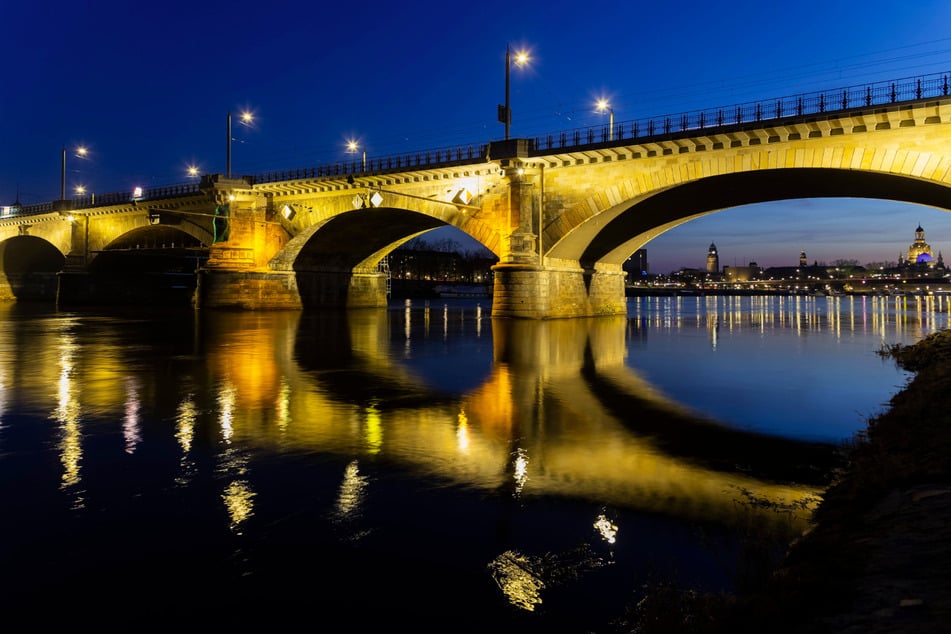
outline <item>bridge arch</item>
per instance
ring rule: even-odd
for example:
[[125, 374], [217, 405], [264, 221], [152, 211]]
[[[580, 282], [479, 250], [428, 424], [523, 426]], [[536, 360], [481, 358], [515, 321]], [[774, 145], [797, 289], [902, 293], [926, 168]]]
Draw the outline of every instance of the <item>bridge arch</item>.
[[207, 258], [209, 235], [202, 235], [201, 232], [189, 231], [184, 227], [161, 225], [142, 225], [134, 228], [114, 238], [100, 250], [93, 251], [89, 255], [87, 266], [90, 272], [128, 271], [129, 267], [139, 270], [169, 270], [169, 261], [187, 259], [193, 260]]
[[272, 270], [299, 271], [331, 271], [348, 272], [356, 269], [374, 267], [379, 260], [401, 244], [422, 233], [446, 224], [438, 218], [408, 210], [381, 207], [355, 210], [340, 213], [308, 227], [295, 236], [270, 263]]
[[610, 186], [578, 202], [545, 229], [545, 241], [552, 245], [546, 254], [552, 258], [575, 261], [592, 268], [596, 263], [619, 265], [633, 253], [661, 234], [685, 222], [732, 207], [788, 199], [817, 198], [861, 198], [890, 200], [951, 210], [951, 184], [947, 176], [951, 157], [928, 152], [906, 152], [901, 155], [889, 149], [836, 146], [824, 152], [809, 152], [812, 160], [804, 160], [801, 150], [792, 148], [736, 154], [732, 159], [694, 159], [676, 169], [669, 166], [659, 166], [648, 172], [636, 172], [637, 161], [632, 161], [627, 173], [617, 174]]
[[3, 274], [0, 284], [0, 299], [35, 300], [49, 300], [56, 296], [56, 276], [63, 268], [66, 259], [65, 254], [49, 241], [39, 237], [28, 235], [21, 235], [9, 238], [0, 242], [0, 270]]
[[[444, 226], [469, 227], [460, 229], [472, 237], [471, 229], [487, 229], [479, 219], [467, 218], [468, 222], [459, 222], [461, 214], [452, 206], [450, 214], [427, 200], [421, 205], [414, 205], [415, 209], [399, 207], [370, 207], [327, 213], [300, 229], [268, 263], [268, 269], [294, 276], [299, 300], [303, 306], [345, 305], [367, 305], [386, 300], [386, 294], [380, 295], [380, 280], [384, 275], [378, 268], [383, 258], [404, 243], [431, 230]], [[497, 236], [497, 232], [480, 231], [484, 235]]]
[[324, 218], [300, 230], [269, 263], [269, 269], [280, 271], [334, 270], [342, 272], [375, 267], [381, 259], [404, 243], [415, 237], [442, 226], [453, 226], [475, 239], [497, 255], [498, 246], [497, 231], [493, 231], [481, 221], [471, 217], [461, 218], [459, 213], [448, 213], [432, 203], [426, 203], [414, 209], [401, 207], [385, 207], [347, 210]]

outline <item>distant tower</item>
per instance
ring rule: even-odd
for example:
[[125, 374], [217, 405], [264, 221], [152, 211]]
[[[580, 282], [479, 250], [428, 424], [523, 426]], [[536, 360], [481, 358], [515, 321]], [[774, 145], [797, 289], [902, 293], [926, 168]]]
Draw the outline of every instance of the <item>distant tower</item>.
[[801, 251], [799, 257], [799, 266], [802, 267], [808, 267], [807, 258], [805, 251]]
[[715, 244], [711, 243], [707, 253], [706, 268], [707, 273], [719, 273], [719, 262], [717, 250]]
[[925, 242], [924, 231], [920, 224], [915, 231], [915, 239], [913, 244], [909, 246], [907, 257], [908, 264], [926, 264], [932, 267], [934, 266], [933, 254], [930, 246]]

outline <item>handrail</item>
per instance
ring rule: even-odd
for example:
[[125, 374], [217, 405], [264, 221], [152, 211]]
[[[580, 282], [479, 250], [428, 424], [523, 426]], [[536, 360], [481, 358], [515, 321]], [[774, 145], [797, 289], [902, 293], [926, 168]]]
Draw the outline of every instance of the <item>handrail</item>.
[[882, 105], [891, 105], [933, 97], [945, 97], [951, 95], [951, 81], [947, 72], [858, 85], [832, 90], [819, 91], [700, 110], [618, 122], [612, 136], [610, 126], [600, 125], [541, 135], [534, 138], [534, 151], [558, 149], [603, 143], [618, 143], [654, 137], [672, 136], [701, 130], [710, 132], [720, 129], [818, 114], [823, 115]]
[[[611, 126], [597, 125], [536, 135], [531, 139], [533, 153], [599, 144], [622, 144], [643, 139], [657, 139], [702, 131], [713, 132], [745, 125], [802, 117], [817, 114], [822, 115], [884, 105], [888, 106], [935, 97], [951, 96], [951, 80], [948, 73], [935, 73], [846, 87], [673, 114], [617, 122], [612, 134]], [[308, 167], [270, 171], [251, 177], [251, 183], [256, 184], [298, 179], [336, 177], [448, 167], [486, 159], [489, 143], [472, 143], [464, 145], [427, 150]], [[131, 202], [130, 192], [112, 192], [70, 201], [72, 210]], [[199, 193], [199, 184], [192, 182], [143, 190], [142, 200], [153, 200]], [[54, 212], [54, 202], [12, 207], [1, 218]]]

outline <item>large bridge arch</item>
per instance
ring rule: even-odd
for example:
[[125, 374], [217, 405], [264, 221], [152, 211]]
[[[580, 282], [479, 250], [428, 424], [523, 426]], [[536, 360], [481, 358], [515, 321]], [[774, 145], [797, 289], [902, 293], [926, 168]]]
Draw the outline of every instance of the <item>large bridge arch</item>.
[[921, 116], [870, 131], [855, 124], [850, 133], [819, 135], [791, 127], [771, 136], [749, 136], [743, 141], [709, 138], [693, 139], [694, 145], [646, 145], [633, 148], [628, 160], [602, 161], [582, 165], [587, 185], [581, 188], [570, 172], [581, 167], [577, 164], [557, 169], [565, 174], [553, 180], [559, 187], [552, 188], [558, 209], [547, 209], [543, 237], [550, 259], [581, 262], [585, 268], [600, 264], [618, 264], [655, 237], [689, 220], [731, 207], [792, 198], [878, 198], [951, 210], [951, 154], [947, 150], [945, 126], [929, 124]]
[[[584, 265], [592, 266], [596, 263], [621, 264], [633, 253], [667, 230], [702, 216], [739, 206], [781, 200], [812, 198], [865, 198], [917, 204], [951, 211], [951, 185], [905, 175], [829, 168], [781, 168], [776, 169], [711, 176], [654, 192], [604, 211], [602, 224], [589, 240], [576, 240], [575, 249], [584, 247], [577, 259]], [[562, 251], [571, 257], [577, 255], [565, 244]]]
[[161, 270], [162, 266], [159, 262], [182, 258], [201, 259], [206, 258], [211, 236], [208, 232], [188, 231], [186, 226], [173, 226], [158, 224], [146, 224], [137, 226], [115, 237], [101, 248], [90, 252], [86, 263], [89, 272], [128, 271], [129, 263], [136, 262], [135, 270]]
[[[459, 213], [436, 213], [439, 206], [424, 202], [423, 209], [410, 209], [395, 207], [373, 207], [345, 210], [312, 222], [291, 239], [267, 265], [272, 271], [289, 273], [295, 277], [297, 293], [303, 306], [352, 305], [377, 304], [379, 295], [378, 281], [383, 275], [377, 267], [382, 259], [405, 242], [434, 229], [445, 226], [458, 226]], [[479, 227], [485, 224], [470, 217], [470, 224]]]
[[381, 208], [357, 209], [337, 214], [307, 228], [294, 237], [268, 265], [274, 270], [297, 271], [330, 271], [347, 272], [362, 268], [374, 267], [381, 258], [407, 240], [447, 223], [438, 218], [425, 214], [403, 209], [379, 207]]

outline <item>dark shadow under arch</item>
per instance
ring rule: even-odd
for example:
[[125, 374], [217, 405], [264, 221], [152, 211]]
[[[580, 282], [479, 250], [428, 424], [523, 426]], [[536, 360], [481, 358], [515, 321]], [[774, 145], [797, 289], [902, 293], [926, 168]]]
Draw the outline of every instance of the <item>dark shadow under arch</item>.
[[658, 193], [636, 204], [605, 225], [579, 258], [583, 266], [591, 267], [612, 251], [633, 238], [661, 226], [687, 217], [744, 205], [790, 199], [817, 198], [862, 198], [892, 200], [951, 210], [951, 187], [909, 176], [854, 170], [819, 168], [785, 168], [728, 174], [699, 179]]

